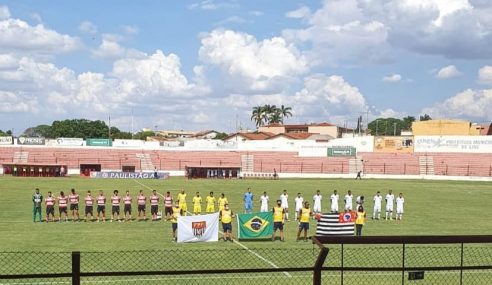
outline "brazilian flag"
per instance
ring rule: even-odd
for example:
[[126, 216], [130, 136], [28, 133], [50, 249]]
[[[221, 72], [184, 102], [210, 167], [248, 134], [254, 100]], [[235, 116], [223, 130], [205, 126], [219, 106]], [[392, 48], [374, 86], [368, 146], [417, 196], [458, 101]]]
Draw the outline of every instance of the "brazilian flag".
[[270, 237], [273, 233], [273, 214], [270, 212], [257, 212], [259, 213], [238, 214], [238, 220], [239, 234], [238, 238], [242, 239], [246, 239], [261, 238]]

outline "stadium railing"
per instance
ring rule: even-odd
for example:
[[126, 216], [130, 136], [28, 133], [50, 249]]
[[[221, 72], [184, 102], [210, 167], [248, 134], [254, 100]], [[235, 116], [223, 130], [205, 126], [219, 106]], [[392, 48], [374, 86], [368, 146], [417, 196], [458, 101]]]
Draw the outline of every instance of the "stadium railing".
[[320, 271], [314, 271], [321, 284], [437, 284], [492, 284], [492, 235], [482, 236], [375, 236], [353, 237], [329, 237], [323, 236], [313, 237], [313, 242], [321, 249], [328, 248], [329, 255]]

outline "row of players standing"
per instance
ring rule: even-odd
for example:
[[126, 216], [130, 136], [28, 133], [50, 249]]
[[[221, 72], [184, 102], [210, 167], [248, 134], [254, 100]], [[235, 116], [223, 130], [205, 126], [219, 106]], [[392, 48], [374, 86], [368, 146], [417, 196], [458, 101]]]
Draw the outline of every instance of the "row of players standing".
[[[386, 205], [385, 219], [393, 220], [393, 214], [394, 206], [396, 203], [396, 219], [401, 220], [403, 217], [405, 200], [401, 192], [396, 199], [391, 189], [384, 198]], [[381, 211], [383, 198], [379, 190], [373, 198], [374, 205], [372, 219], [380, 220], [381, 216]], [[254, 196], [249, 187], [243, 198], [245, 211], [247, 213], [252, 212], [253, 206]], [[313, 210], [314, 214], [318, 214], [322, 213], [322, 198], [321, 191], [317, 190], [316, 194], [313, 197]], [[331, 207], [331, 213], [339, 213], [339, 202], [340, 198], [336, 189], [330, 197]], [[259, 199], [260, 205], [260, 212], [268, 212], [270, 198], [265, 190]], [[350, 189], [344, 197], [344, 211], [352, 211], [354, 198], [354, 197]], [[285, 212], [286, 219], [288, 222], [288, 195], [287, 190], [283, 190], [283, 192], [279, 198], [281, 205]], [[295, 220], [297, 220], [297, 215], [302, 208], [304, 203], [304, 198], [301, 193], [298, 193], [294, 200], [295, 204]], [[364, 196], [357, 196], [355, 200], [357, 210], [364, 204], [365, 200]]]

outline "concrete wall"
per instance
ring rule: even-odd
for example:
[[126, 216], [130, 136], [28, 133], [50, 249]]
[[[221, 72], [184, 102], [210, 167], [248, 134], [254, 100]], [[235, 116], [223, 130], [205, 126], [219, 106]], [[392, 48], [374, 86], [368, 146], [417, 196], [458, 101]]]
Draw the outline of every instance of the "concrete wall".
[[311, 133], [318, 133], [324, 135], [329, 135], [335, 138], [339, 137], [338, 136], [338, 127], [336, 126], [309, 126], [308, 128], [308, 132]]
[[492, 136], [415, 136], [414, 141], [414, 152], [441, 152], [464, 153], [492, 153]]

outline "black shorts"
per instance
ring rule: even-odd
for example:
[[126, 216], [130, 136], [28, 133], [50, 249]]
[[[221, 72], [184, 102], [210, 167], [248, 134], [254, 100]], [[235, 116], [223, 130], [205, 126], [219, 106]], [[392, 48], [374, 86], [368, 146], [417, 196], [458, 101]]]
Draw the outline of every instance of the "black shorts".
[[114, 213], [119, 214], [120, 212], [120, 206], [112, 206], [112, 214], [116, 214]]
[[79, 207], [78, 204], [70, 204], [70, 209], [71, 211], [76, 210], [78, 211]]
[[232, 223], [222, 223], [223, 231], [224, 232], [232, 232]]
[[154, 214], [157, 215], [158, 211], [158, 205], [151, 205], [151, 214], [154, 215]]
[[124, 211], [125, 215], [127, 213], [131, 215], [131, 211], [132, 209], [131, 205], [124, 205]]
[[93, 215], [93, 206], [86, 206], [85, 209], [85, 213], [86, 215], [90, 214]]
[[145, 212], [146, 208], [145, 210], [146, 206], [144, 205], [138, 205], [138, 212], [140, 213], [141, 212]]
[[299, 230], [309, 230], [309, 222], [301, 222], [299, 225]]
[[105, 213], [105, 205], [98, 205], [97, 207], [97, 211], [98, 215], [100, 213]]
[[59, 212], [60, 214], [63, 213], [67, 214], [67, 207], [59, 207]]
[[173, 222], [172, 225], [172, 230], [175, 231], [177, 230], [178, 224]]
[[275, 232], [277, 229], [283, 231], [283, 223], [281, 222], [274, 222], [273, 229]]
[[165, 215], [172, 215], [173, 213], [172, 207], [165, 207]]
[[52, 206], [47, 206], [46, 209], [46, 214], [49, 215], [53, 215], [54, 217], [54, 207]]

